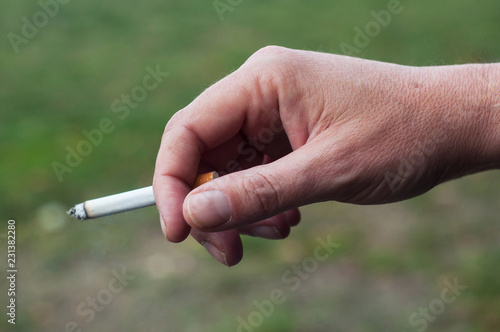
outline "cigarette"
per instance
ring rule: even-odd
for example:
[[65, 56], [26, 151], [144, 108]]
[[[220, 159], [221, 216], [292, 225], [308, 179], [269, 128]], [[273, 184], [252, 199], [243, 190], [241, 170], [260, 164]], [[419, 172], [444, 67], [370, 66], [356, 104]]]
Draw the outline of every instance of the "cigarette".
[[[67, 214], [81, 220], [93, 219], [119, 213], [155, 205], [155, 200], [153, 192], [153, 186], [143, 188], [134, 190], [95, 199], [89, 200], [74, 206], [67, 212]], [[198, 175], [192, 188], [195, 188], [218, 177], [217, 171]]]

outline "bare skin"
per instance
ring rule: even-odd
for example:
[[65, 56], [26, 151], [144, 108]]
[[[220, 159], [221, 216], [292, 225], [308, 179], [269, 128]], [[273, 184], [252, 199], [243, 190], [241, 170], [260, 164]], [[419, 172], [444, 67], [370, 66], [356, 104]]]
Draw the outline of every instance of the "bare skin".
[[[242, 256], [240, 233], [272, 239], [284, 239], [301, 218], [297, 207], [315, 202], [331, 200], [357, 204], [379, 204], [403, 200], [422, 194], [442, 182], [476, 172], [500, 167], [500, 64], [429, 67], [410, 67], [329, 54], [294, 50], [271, 46], [259, 50], [237, 70], [209, 88], [185, 108], [176, 113], [167, 124], [158, 155], [153, 185], [163, 231], [168, 240], [180, 243], [190, 234], [218, 260], [228, 266], [237, 264]], [[229, 173], [191, 191], [190, 187], [198, 173], [213, 170]]]

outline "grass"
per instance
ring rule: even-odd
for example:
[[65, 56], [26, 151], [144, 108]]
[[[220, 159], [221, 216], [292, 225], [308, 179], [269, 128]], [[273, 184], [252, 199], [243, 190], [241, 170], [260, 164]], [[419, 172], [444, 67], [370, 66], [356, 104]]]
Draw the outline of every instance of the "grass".
[[[160, 137], [168, 119], [212, 83], [234, 70], [259, 48], [270, 44], [328, 52], [339, 52], [341, 42], [353, 43], [355, 26], [363, 27], [371, 18], [370, 11], [384, 9], [387, 3], [361, 0], [347, 2], [305, 1], [243, 1], [220, 20], [210, 1], [91, 1], [62, 4], [58, 12], [16, 55], [6, 37], [0, 49], [0, 157], [0, 208], [2, 220], [13, 218], [17, 221], [18, 270], [18, 312], [16, 329], [26, 331], [64, 331], [67, 321], [75, 321], [85, 331], [236, 331], [239, 317], [246, 320], [256, 308], [252, 301], [265, 301], [275, 289], [282, 290], [287, 299], [254, 331], [416, 331], [408, 322], [410, 315], [439, 296], [445, 279], [457, 278], [469, 288], [426, 328], [430, 331], [498, 331], [500, 324], [496, 308], [500, 307], [498, 225], [500, 178], [497, 172], [483, 173], [440, 186], [424, 196], [402, 203], [365, 208], [328, 202], [303, 208], [303, 221], [286, 241], [274, 242], [245, 238], [245, 258], [239, 266], [229, 269], [216, 265], [193, 240], [177, 245], [166, 243], [161, 234], [154, 207], [86, 224], [72, 222], [63, 213], [63, 209], [81, 200], [150, 184]], [[361, 51], [360, 57], [412, 65], [435, 65], [500, 60], [498, 1], [486, 0], [479, 3], [446, 0], [442, 1], [401, 1], [404, 10]], [[84, 138], [82, 130], [93, 130], [104, 117], [112, 120], [116, 128], [60, 182], [51, 167], [52, 161], [65, 162], [67, 145], [73, 148]], [[294, 291], [282, 280], [283, 274], [313, 254], [318, 236], [330, 235], [342, 246]], [[141, 83], [147, 68], [158, 65], [170, 75], [122, 121], [111, 109], [112, 102]], [[123, 266], [136, 278], [89, 322], [76, 310], [87, 298], [98, 294]], [[0, 30], [5, 37], [10, 32], [21, 34], [21, 17], [31, 18], [40, 8], [36, 2], [0, 3]], [[14, 330], [3, 319], [0, 323], [1, 330]]]

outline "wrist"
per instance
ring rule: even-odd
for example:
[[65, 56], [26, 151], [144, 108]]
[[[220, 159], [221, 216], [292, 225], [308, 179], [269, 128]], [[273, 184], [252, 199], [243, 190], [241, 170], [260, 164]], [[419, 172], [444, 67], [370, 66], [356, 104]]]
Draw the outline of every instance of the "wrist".
[[419, 75], [418, 93], [414, 96], [418, 106], [426, 123], [424, 128], [429, 128], [429, 134], [436, 136], [435, 163], [442, 171], [443, 180], [454, 178], [484, 170], [500, 167], [500, 102], [499, 94], [500, 88], [500, 72], [499, 65], [470, 64], [464, 65], [417, 68]]
[[489, 117], [487, 136], [485, 144], [485, 151], [492, 164], [492, 168], [500, 168], [500, 64], [490, 64], [486, 65], [482, 65], [486, 79], [484, 80], [485, 86], [484, 90], [486, 94], [485, 98], [488, 102], [487, 110]]
[[500, 64], [472, 64], [463, 66], [465, 70], [461, 85], [466, 102], [467, 108], [463, 110], [470, 113], [471, 117], [464, 117], [471, 123], [463, 125], [467, 130], [464, 139], [469, 140], [468, 147], [469, 145], [469, 154], [476, 158], [470, 160], [471, 164], [471, 173], [500, 167]]

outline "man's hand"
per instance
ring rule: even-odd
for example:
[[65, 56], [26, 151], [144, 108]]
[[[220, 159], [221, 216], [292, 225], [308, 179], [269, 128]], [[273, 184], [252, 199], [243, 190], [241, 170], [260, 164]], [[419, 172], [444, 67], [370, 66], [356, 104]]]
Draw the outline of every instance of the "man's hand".
[[[499, 129], [498, 102], [498, 65], [475, 65], [416, 68], [329, 54], [293, 50], [277, 47], [267, 47], [253, 54], [239, 69], [209, 88], [190, 104], [173, 116], [166, 126], [157, 160], [153, 186], [164, 233], [169, 241], [182, 242], [190, 233], [218, 260], [229, 266], [238, 263], [242, 256], [241, 233], [271, 239], [285, 238], [300, 219], [297, 207], [314, 202], [330, 200], [359, 204], [376, 204], [398, 201], [422, 194], [443, 181], [481, 170], [499, 166]], [[190, 191], [191, 186], [198, 173], [213, 170], [228, 174]]]

